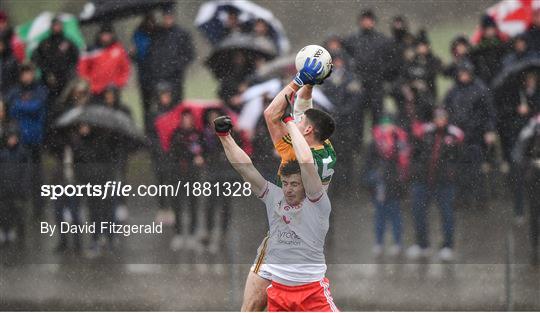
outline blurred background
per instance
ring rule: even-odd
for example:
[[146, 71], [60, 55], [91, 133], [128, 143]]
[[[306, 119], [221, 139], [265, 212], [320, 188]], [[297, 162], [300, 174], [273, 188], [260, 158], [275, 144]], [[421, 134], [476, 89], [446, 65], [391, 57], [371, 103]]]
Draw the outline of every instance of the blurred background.
[[[235, 136], [267, 179], [273, 180], [279, 164], [261, 115], [265, 106], [295, 74], [294, 55], [307, 44], [325, 45], [334, 59], [334, 74], [312, 92], [315, 106], [332, 114], [339, 127], [331, 139], [338, 159], [330, 188], [333, 209], [326, 253], [334, 300], [341, 310], [540, 310], [540, 274], [538, 265], [540, 128], [538, 74], [540, 70], [540, 2], [523, 0], [491, 1], [91, 1], [5, 0], [0, 2], [2, 30], [0, 192], [0, 286], [1, 310], [240, 310], [246, 276], [268, 227], [265, 214], [256, 199], [213, 197], [116, 197], [106, 200], [40, 197], [39, 188], [43, 184], [104, 183], [112, 179], [133, 185], [174, 184], [177, 180], [218, 182], [239, 180], [226, 161], [209, 122], [222, 113], [233, 116]], [[80, 223], [103, 220], [129, 224], [164, 223], [164, 233], [154, 235], [110, 236], [40, 235], [40, 221]], [[386, 139], [391, 145], [390, 153], [381, 148]]]

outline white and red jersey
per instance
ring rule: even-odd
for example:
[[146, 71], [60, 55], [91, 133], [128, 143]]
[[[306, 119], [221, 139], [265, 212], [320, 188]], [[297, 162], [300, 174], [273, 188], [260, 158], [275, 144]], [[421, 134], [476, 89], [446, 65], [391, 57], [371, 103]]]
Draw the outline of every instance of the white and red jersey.
[[315, 200], [306, 198], [296, 206], [289, 205], [285, 200], [282, 189], [274, 184], [267, 182], [266, 188], [259, 197], [266, 205], [270, 231], [266, 249], [264, 264], [265, 270], [271, 273], [272, 280], [285, 281], [297, 283], [306, 283], [319, 281], [325, 277], [326, 267], [324, 252], [325, 237], [329, 228], [329, 218], [331, 210], [331, 205], [328, 196], [324, 190]]

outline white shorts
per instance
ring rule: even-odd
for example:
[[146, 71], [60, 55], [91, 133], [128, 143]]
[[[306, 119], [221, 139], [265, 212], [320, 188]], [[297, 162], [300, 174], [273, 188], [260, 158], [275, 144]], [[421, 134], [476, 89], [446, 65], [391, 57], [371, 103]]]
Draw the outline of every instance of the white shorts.
[[250, 270], [262, 278], [271, 281], [272, 279], [272, 275], [268, 270], [266, 264], [264, 264], [266, 258], [267, 248], [269, 238], [269, 234], [267, 234], [264, 238], [259, 247], [257, 250], [257, 256], [254, 263], [251, 268]]

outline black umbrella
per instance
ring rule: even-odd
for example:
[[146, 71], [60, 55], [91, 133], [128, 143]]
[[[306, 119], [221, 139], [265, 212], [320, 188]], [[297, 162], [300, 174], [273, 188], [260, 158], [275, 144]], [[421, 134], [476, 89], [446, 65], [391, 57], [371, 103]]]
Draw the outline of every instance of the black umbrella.
[[90, 106], [78, 107], [71, 109], [64, 113], [56, 120], [55, 125], [56, 128], [67, 128], [82, 123], [86, 123], [92, 126], [108, 130], [124, 137], [129, 140], [140, 143], [144, 143], [144, 134], [137, 127], [134, 122], [126, 113], [106, 107], [102, 105], [88, 105]]
[[523, 74], [532, 71], [540, 71], [540, 57], [529, 57], [505, 67], [493, 80], [492, 85], [493, 90], [498, 91], [504, 91], [504, 89], [510, 88], [521, 82], [521, 78]]
[[111, 20], [128, 17], [133, 15], [144, 14], [155, 9], [171, 9], [176, 0], [91, 0], [85, 4], [82, 11], [79, 16], [80, 23], [84, 24], [100, 22], [110, 22]]
[[275, 45], [269, 40], [263, 37], [257, 37], [247, 34], [235, 33], [222, 41], [210, 55], [206, 62], [207, 66], [211, 69], [214, 74], [219, 77], [224, 77], [227, 73], [222, 71], [227, 71], [234, 59], [234, 55], [237, 53], [241, 53], [249, 59], [248, 63], [254, 63], [254, 59], [261, 57], [266, 60], [270, 60], [277, 56], [277, 51]]

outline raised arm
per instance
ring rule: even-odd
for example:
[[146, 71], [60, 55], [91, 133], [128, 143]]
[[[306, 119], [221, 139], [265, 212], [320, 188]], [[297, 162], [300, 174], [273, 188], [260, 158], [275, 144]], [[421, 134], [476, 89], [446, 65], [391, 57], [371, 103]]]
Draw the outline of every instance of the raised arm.
[[[323, 78], [318, 78], [322, 71], [323, 71], [322, 62], [318, 61], [315, 59], [306, 58], [303, 68], [298, 72], [293, 80], [278, 93], [270, 104], [265, 110], [264, 115], [267, 126], [273, 142], [275, 145], [283, 136], [287, 135], [287, 131], [281, 122], [281, 118], [286, 109], [288, 104], [284, 97], [287, 96], [290, 100], [298, 90], [304, 86], [319, 84], [330, 75]], [[311, 97], [311, 88], [308, 92], [302, 92], [301, 94]]]
[[299, 122], [302, 118], [305, 112], [309, 109], [313, 108], [312, 94], [314, 86], [310, 85], [305, 85], [298, 91], [296, 100], [294, 104], [294, 118], [296, 122]]
[[283, 137], [287, 135], [287, 131], [281, 121], [281, 118], [286, 109], [288, 104], [284, 97], [286, 96], [290, 99], [294, 94], [294, 93], [301, 88], [293, 82], [291, 82], [280, 91], [265, 110], [264, 112], [264, 116], [272, 141], [274, 145]]
[[286, 126], [291, 139], [295, 154], [300, 166], [303, 185], [308, 199], [315, 199], [319, 197], [323, 191], [323, 186], [321, 180], [314, 162], [314, 159], [310, 147], [292, 119], [288, 119], [286, 122]]
[[251, 189], [256, 195], [260, 195], [263, 192], [267, 182], [265, 178], [257, 171], [248, 155], [241, 149], [230, 134], [230, 130], [232, 129], [232, 124], [231, 119], [227, 116], [222, 116], [214, 120], [214, 124], [216, 132], [223, 146], [227, 158], [233, 167], [242, 177], [245, 181], [251, 184]]

